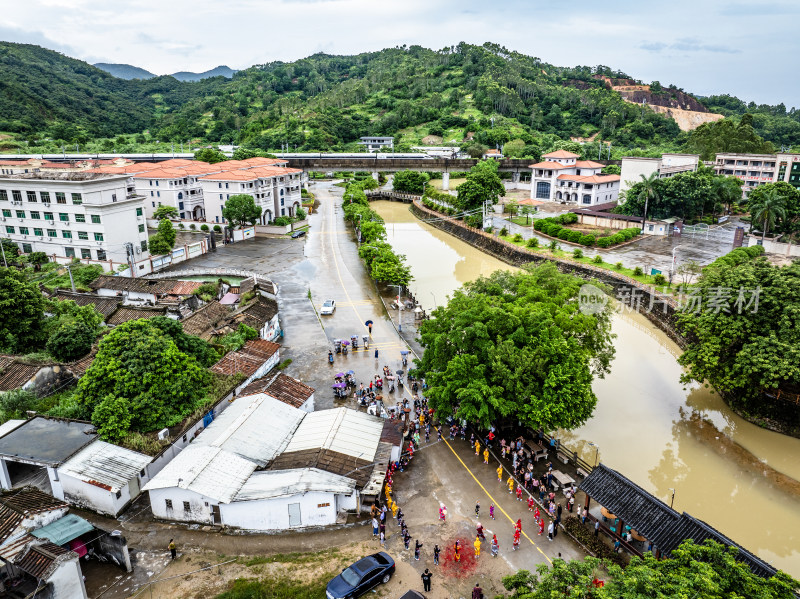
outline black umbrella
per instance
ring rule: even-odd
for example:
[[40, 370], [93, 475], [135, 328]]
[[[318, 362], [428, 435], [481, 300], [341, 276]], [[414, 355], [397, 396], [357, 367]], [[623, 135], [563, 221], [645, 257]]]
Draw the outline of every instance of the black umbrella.
[[405, 374], [404, 373], [404, 370], [398, 370], [397, 369], [396, 374], [401, 375]]

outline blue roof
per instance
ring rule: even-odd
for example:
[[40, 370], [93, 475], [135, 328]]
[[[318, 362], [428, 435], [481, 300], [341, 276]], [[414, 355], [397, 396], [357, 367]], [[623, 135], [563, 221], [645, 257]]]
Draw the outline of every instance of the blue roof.
[[31, 533], [35, 537], [48, 539], [56, 545], [63, 545], [85, 533], [92, 531], [95, 528], [88, 521], [73, 514], [67, 514], [67, 515]]

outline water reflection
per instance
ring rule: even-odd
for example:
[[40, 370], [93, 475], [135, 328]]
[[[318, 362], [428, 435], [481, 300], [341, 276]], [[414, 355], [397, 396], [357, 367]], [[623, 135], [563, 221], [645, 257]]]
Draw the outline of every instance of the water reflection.
[[[581, 452], [585, 460], [594, 463], [596, 446], [602, 462], [618, 470], [668, 503], [672, 488], [676, 489], [674, 507], [705, 521], [776, 566], [800, 577], [800, 485], [800, 441], [753, 426], [730, 411], [715, 392], [698, 384], [680, 384], [682, 369], [676, 360], [681, 349], [642, 315], [620, 311], [612, 319], [616, 351], [610, 375], [592, 384], [599, 401], [594, 416], [582, 427], [562, 435], [565, 443]], [[400, 252], [406, 254], [415, 279], [411, 286], [416, 298], [429, 310], [464, 283], [497, 270], [514, 268], [416, 219], [403, 203], [375, 202], [372, 207], [386, 219], [389, 241]]]

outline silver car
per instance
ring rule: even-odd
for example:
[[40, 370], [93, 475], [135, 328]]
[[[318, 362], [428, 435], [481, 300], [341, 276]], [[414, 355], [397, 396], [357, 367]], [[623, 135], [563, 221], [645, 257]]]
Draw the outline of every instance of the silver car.
[[335, 300], [329, 299], [324, 302], [320, 310], [320, 315], [331, 315], [335, 312], [336, 308], [336, 304]]

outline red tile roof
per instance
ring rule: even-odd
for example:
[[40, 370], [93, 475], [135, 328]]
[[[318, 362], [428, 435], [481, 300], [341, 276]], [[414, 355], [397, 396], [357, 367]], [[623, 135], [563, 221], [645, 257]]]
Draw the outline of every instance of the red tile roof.
[[175, 286], [167, 292], [168, 295], [187, 296], [193, 294], [197, 289], [203, 285], [203, 282], [199, 281], [186, 281], [180, 280], [175, 282]]
[[602, 168], [606, 165], [592, 161], [577, 160], [574, 166], [585, 168]]
[[20, 362], [13, 356], [0, 356], [0, 391], [8, 391], [20, 388], [34, 377], [34, 376], [44, 365], [37, 365], [27, 364]]
[[58, 558], [63, 555], [72, 553], [76, 557], [78, 556], [69, 550], [49, 542], [39, 545], [35, 545], [29, 548], [27, 552], [22, 557], [15, 560], [14, 565], [15, 566], [38, 580], [46, 579], [51, 573], [50, 569]]
[[587, 183], [597, 184], [614, 182], [620, 180], [620, 175], [602, 175], [582, 176], [578, 175], [562, 174], [557, 177], [558, 180], [566, 180]]
[[272, 342], [261, 339], [248, 340], [240, 350], [226, 354], [218, 363], [211, 367], [211, 370], [220, 374], [232, 375], [240, 372], [249, 377], [253, 375], [263, 364], [279, 351], [280, 346]]
[[543, 158], [579, 158], [580, 155], [569, 152], [565, 150], [559, 150], [542, 155]]
[[271, 377], [264, 377], [251, 383], [241, 391], [240, 397], [250, 395], [261, 393], [265, 393], [293, 407], [299, 408], [314, 394], [315, 390], [302, 382], [280, 372], [278, 375]]
[[183, 169], [177, 168], [158, 168], [144, 172], [140, 172], [134, 175], [134, 178], [139, 179], [182, 179], [188, 174]]
[[215, 174], [208, 175], [203, 177], [200, 177], [199, 180], [221, 181], [253, 181], [258, 179], [260, 175], [250, 170], [232, 170], [228, 171], [225, 171]]
[[545, 161], [529, 165], [529, 168], [544, 169], [555, 169], [555, 170], [567, 168], [575, 168], [575, 165], [565, 165], [557, 162], [549, 161]]

